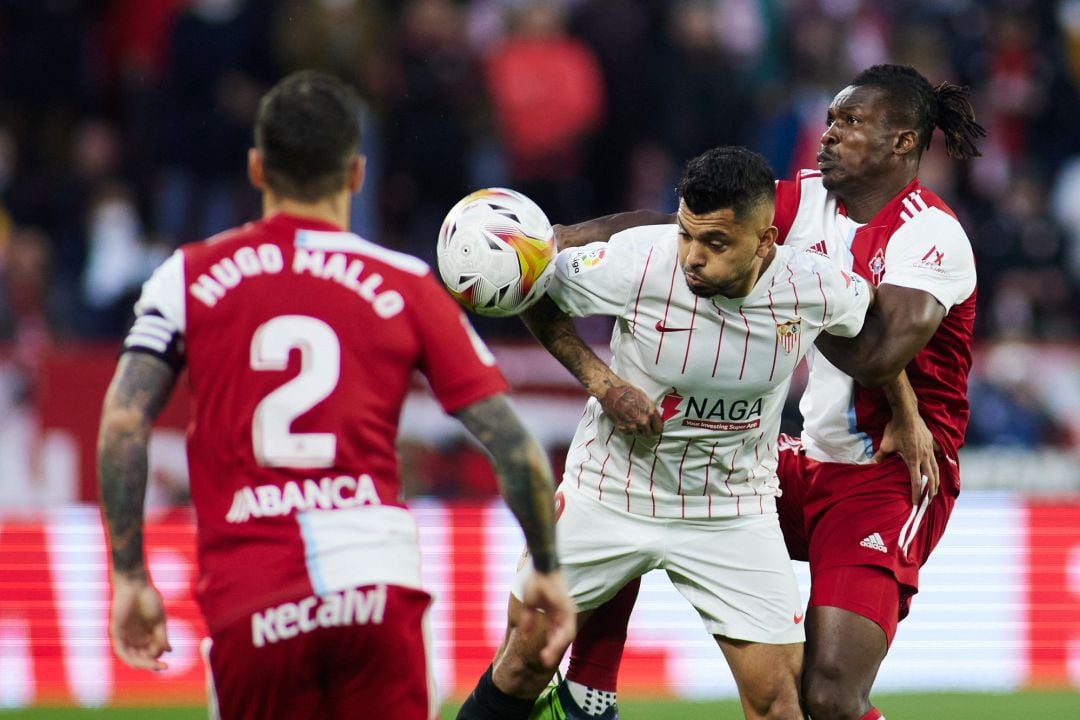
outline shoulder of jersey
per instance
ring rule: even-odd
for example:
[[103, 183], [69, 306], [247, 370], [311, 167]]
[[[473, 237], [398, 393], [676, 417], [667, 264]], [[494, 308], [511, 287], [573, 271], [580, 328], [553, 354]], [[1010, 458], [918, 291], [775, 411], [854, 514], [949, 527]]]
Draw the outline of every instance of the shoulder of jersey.
[[795, 274], [814, 275], [835, 267], [835, 263], [831, 258], [806, 249], [797, 249], [783, 245], [777, 246], [778, 260], [782, 262]]
[[[386, 248], [353, 233], [342, 231], [331, 231], [299, 229], [295, 237], [295, 246], [310, 251], [340, 252], [360, 255], [394, 269], [416, 276], [421, 277], [431, 273], [431, 268], [426, 262], [412, 255]], [[250, 222], [238, 227], [227, 230], [202, 241], [193, 242], [182, 247], [186, 253], [199, 252], [228, 252], [231, 246], [258, 240], [256, 223]]]
[[925, 188], [920, 188], [903, 197], [898, 211], [901, 223], [898, 229], [901, 231], [906, 227], [920, 228], [920, 233], [928, 227], [934, 228], [933, 232], [940, 233], [955, 233], [967, 241], [967, 235], [952, 209], [936, 194]]
[[384, 247], [353, 233], [337, 231], [299, 230], [296, 235], [296, 247], [311, 251], [340, 252], [356, 254], [381, 263], [391, 268], [416, 276], [424, 276], [431, 272], [430, 266], [424, 261], [412, 255]]
[[668, 224], [654, 225], [646, 225], [629, 228], [614, 234], [610, 239], [611, 242], [625, 242], [637, 244], [652, 242], [660, 238], [673, 231], [676, 226], [673, 222]]

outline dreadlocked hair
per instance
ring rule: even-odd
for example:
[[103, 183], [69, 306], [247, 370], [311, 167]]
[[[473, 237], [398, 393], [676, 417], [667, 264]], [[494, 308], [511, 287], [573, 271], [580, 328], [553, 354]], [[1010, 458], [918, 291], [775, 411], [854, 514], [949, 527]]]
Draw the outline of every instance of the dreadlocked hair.
[[871, 85], [883, 89], [888, 97], [889, 108], [887, 114], [889, 121], [895, 125], [907, 125], [913, 127], [919, 135], [922, 150], [928, 149], [935, 125], [943, 131], [947, 155], [958, 160], [981, 156], [976, 144], [977, 138], [985, 137], [986, 131], [975, 119], [975, 113], [969, 99], [969, 89], [945, 81], [933, 87], [926, 78], [914, 68], [906, 65], [883, 64], [873, 66], [859, 73], [851, 83], [855, 86]]

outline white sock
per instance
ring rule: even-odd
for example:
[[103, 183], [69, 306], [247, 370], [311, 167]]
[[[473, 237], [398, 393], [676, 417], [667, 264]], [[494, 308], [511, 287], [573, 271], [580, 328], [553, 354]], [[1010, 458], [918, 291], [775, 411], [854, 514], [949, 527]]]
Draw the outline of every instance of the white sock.
[[567, 686], [571, 695], [581, 710], [590, 715], [597, 716], [603, 713], [607, 708], [616, 704], [616, 692], [598, 690], [573, 681], [567, 681]]

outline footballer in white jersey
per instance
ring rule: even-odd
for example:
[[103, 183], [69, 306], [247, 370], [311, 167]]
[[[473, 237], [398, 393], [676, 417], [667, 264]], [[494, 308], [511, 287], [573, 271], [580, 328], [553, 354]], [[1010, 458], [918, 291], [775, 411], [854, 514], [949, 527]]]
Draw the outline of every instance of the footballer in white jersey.
[[[579, 624], [627, 583], [652, 570], [664, 570], [723, 649], [743, 698], [771, 698], [769, 717], [786, 720], [802, 719], [797, 686], [804, 638], [801, 601], [776, 514], [778, 435], [781, 411], [794, 368], [822, 331], [850, 337], [859, 333], [873, 296], [870, 285], [817, 255], [775, 245], [773, 174], [761, 156], [741, 148], [715, 148], [688, 162], [681, 184], [678, 224], [633, 228], [602, 243], [560, 252], [549, 292], [525, 317], [531, 331], [581, 381], [591, 395], [569, 451], [557, 503], [557, 547], [570, 592], [579, 610]], [[531, 569], [523, 562], [515, 579], [508, 638], [490, 677], [498, 690], [519, 699], [543, 688], [518, 610]], [[615, 317], [610, 368], [573, 338], [571, 318], [599, 314]], [[459, 718], [485, 718], [482, 683]], [[647, 408], [648, 424], [627, 423], [626, 407]]]
[[664, 430], [655, 438], [620, 434], [595, 398], [590, 398], [568, 453], [564, 482], [631, 513], [668, 518], [704, 518], [775, 512], [777, 445], [781, 414], [793, 371], [822, 331], [851, 338], [861, 329], [871, 293], [864, 281], [818, 255], [780, 246], [745, 298], [699, 297], [690, 290], [679, 265], [677, 225], [658, 225], [631, 229], [613, 236], [609, 242], [561, 251], [549, 295], [568, 316], [610, 315], [616, 318], [611, 344], [612, 371], [644, 391], [660, 411]]

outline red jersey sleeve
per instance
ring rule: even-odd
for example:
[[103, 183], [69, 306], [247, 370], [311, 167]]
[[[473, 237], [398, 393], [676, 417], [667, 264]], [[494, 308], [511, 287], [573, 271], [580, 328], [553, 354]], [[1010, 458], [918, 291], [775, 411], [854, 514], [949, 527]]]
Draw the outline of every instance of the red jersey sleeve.
[[497, 368], [494, 356], [474, 329], [462, 309], [439, 284], [432, 273], [420, 280], [420, 291], [423, 301], [414, 307], [415, 319], [420, 335], [421, 347], [420, 371], [426, 376], [434, 394], [446, 412], [452, 413], [470, 404], [508, 390], [507, 382]]
[[773, 224], [778, 229], [777, 244], [783, 244], [793, 224], [798, 210], [800, 199], [800, 182], [796, 180], [779, 180], [776, 184], [775, 210]]

